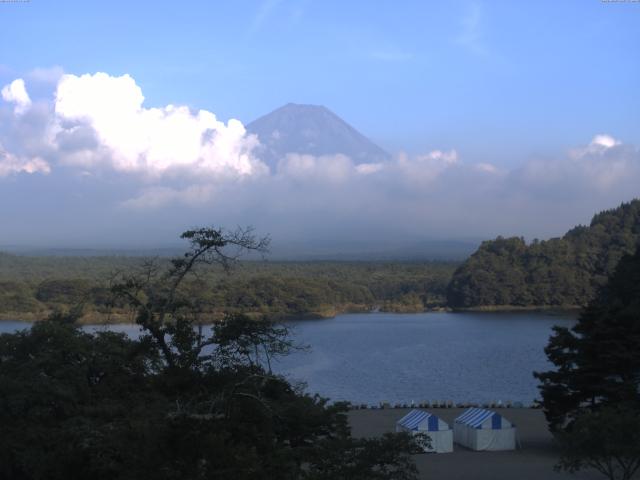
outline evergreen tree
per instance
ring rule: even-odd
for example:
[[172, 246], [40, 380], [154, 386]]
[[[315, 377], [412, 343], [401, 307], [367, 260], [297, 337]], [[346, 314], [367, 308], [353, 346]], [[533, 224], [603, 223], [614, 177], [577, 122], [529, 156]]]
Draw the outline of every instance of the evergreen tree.
[[562, 449], [562, 455], [558, 468], [574, 472], [586, 467], [594, 468], [612, 480], [629, 480], [640, 467], [640, 316], [640, 247], [635, 254], [623, 257], [609, 280], [596, 297], [583, 311], [576, 325], [570, 329], [557, 327], [544, 352], [556, 368], [550, 371], [534, 374], [541, 382], [540, 388], [545, 415]]
[[550, 361], [556, 366], [555, 370], [534, 374], [541, 382], [540, 389], [547, 418], [553, 430], [563, 428], [572, 422], [582, 411], [596, 409], [601, 405], [621, 403], [633, 404], [640, 402], [639, 390], [640, 380], [640, 247], [634, 255], [624, 256], [608, 283], [582, 313], [576, 325], [570, 329], [557, 327], [545, 350]]

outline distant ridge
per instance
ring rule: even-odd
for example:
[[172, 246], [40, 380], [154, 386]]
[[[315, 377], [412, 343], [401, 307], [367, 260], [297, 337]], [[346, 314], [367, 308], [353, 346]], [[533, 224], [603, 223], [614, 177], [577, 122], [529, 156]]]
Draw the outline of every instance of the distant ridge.
[[5, 255], [35, 257], [111, 257], [115, 256], [120, 257], [167, 257], [180, 256], [185, 252], [183, 246], [153, 248], [135, 247], [88, 248], [74, 247], [17, 246], [15, 245], [0, 245], [0, 256]]
[[[399, 242], [389, 245], [381, 246], [372, 245], [364, 246], [358, 241], [342, 241], [328, 247], [325, 241], [320, 240], [299, 242], [291, 241], [274, 242], [267, 259], [271, 261], [294, 261], [379, 262], [463, 261], [480, 245], [480, 240], [464, 239], [434, 240], [427, 240]], [[168, 247], [136, 247], [89, 248], [0, 245], [0, 260], [10, 257], [72, 257], [85, 258], [108, 257], [157, 257], [164, 258], [180, 256], [184, 253], [184, 247], [179, 245]], [[263, 260], [262, 256], [248, 254], [243, 260]]]
[[324, 106], [289, 103], [257, 119], [246, 126], [248, 132], [258, 135], [262, 147], [258, 151], [259, 157], [268, 164], [273, 166], [288, 153], [310, 154], [315, 156], [341, 154], [347, 155], [356, 163], [368, 163], [384, 161], [392, 156], [367, 138], [350, 125]]

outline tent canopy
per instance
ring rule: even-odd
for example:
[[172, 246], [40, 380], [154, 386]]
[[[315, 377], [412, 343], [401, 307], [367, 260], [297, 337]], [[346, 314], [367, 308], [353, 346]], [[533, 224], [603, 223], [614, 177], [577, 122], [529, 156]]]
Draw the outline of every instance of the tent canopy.
[[455, 423], [464, 425], [471, 428], [480, 429], [490, 429], [497, 430], [505, 428], [511, 428], [512, 424], [506, 419], [496, 412], [479, 408], [471, 408], [455, 419]]
[[398, 425], [408, 430], [419, 431], [435, 431], [448, 430], [450, 429], [448, 425], [436, 416], [426, 411], [414, 409], [412, 410], [406, 415], [396, 422]]

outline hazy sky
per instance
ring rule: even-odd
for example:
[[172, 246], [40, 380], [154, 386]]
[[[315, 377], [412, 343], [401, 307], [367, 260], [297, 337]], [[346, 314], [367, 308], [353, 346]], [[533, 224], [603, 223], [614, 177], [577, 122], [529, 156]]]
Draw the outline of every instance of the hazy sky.
[[[574, 223], [588, 221], [593, 212], [640, 195], [640, 3], [591, 0], [561, 1], [352, 1], [277, 0], [218, 2], [83, 2], [31, 0], [25, 3], [0, 3], [0, 244], [20, 243], [70, 245], [164, 243], [187, 225], [252, 223], [278, 237], [339, 239], [483, 237], [520, 233], [534, 238], [559, 234]], [[243, 125], [287, 102], [324, 104], [395, 156], [391, 162], [361, 166], [344, 157], [318, 158], [289, 155], [271, 170], [256, 155], [256, 139], [245, 134]]]

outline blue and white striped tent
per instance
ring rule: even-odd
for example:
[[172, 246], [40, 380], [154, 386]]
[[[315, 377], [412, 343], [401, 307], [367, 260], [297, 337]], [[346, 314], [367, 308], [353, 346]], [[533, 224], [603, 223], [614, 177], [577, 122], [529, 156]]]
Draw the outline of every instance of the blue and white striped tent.
[[454, 420], [454, 441], [461, 445], [474, 450], [511, 450], [515, 449], [516, 431], [514, 425], [500, 414], [494, 411], [478, 408], [470, 408]]
[[396, 422], [396, 432], [406, 432], [414, 435], [418, 433], [425, 434], [429, 437], [431, 445], [425, 448], [426, 452], [444, 453], [453, 451], [453, 438], [452, 431], [448, 424], [435, 415], [425, 411], [414, 409], [406, 415]]
[[482, 428], [501, 429], [504, 422], [506, 427], [511, 427], [511, 423], [496, 412], [489, 410], [478, 408], [471, 408], [455, 419], [455, 422], [464, 424], [473, 428]]

